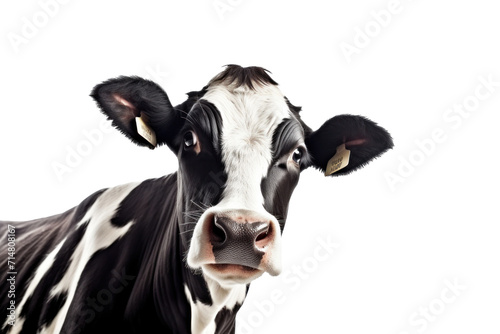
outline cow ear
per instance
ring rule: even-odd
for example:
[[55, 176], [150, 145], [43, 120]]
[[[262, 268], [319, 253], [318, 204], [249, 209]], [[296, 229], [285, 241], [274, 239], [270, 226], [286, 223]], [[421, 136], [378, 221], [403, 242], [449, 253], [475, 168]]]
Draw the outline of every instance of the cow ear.
[[110, 79], [98, 85], [92, 90], [91, 95], [96, 101], [102, 112], [112, 120], [112, 124], [136, 144], [153, 148], [157, 145], [166, 144], [175, 152], [174, 138], [182, 126], [183, 121], [179, 112], [173, 108], [165, 91], [154, 82], [137, 77], [121, 77]]
[[[306, 137], [306, 144], [308, 151], [312, 158], [312, 165], [323, 172], [328, 171], [324, 174], [335, 176], [344, 175], [362, 167], [370, 161], [393, 147], [393, 142], [391, 136], [386, 130], [370, 120], [362, 116], [344, 115], [338, 115], [325, 122], [318, 130], [310, 133]], [[348, 164], [344, 166], [347, 159], [348, 155]], [[342, 158], [344, 162], [342, 165]]]

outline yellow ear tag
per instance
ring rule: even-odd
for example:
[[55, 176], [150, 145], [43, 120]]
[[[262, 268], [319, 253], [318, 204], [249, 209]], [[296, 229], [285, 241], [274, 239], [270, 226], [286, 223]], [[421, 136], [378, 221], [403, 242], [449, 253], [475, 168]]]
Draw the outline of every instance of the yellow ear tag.
[[325, 172], [325, 176], [331, 175], [332, 174], [342, 169], [348, 165], [350, 156], [350, 150], [345, 149], [345, 144], [341, 144], [341, 145], [337, 147], [336, 154], [328, 161], [327, 166]]
[[150, 143], [154, 147], [156, 147], [157, 143], [156, 139], [156, 135], [155, 133], [144, 121], [141, 115], [141, 117], [137, 117], [135, 118], [136, 122], [137, 130], [139, 134], [140, 135]]

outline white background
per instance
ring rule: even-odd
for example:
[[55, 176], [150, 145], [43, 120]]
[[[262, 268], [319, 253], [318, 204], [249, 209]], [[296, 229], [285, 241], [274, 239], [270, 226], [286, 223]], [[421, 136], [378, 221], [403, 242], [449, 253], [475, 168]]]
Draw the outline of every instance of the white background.
[[[497, 157], [500, 89], [497, 85], [459, 125], [443, 119], [450, 107], [473, 101], [481, 77], [500, 82], [499, 8], [490, 0], [460, 1], [401, 0], [390, 20], [386, 17], [382, 28], [373, 15], [391, 6], [390, 1], [266, 1], [262, 0], [182, 1], [71, 1], [50, 9], [52, 17], [44, 14], [41, 3], [30, 0], [5, 2], [0, 8], [1, 43], [0, 219], [26, 220], [63, 212], [100, 188], [172, 173], [178, 163], [166, 146], [155, 150], [137, 147], [116, 131], [104, 134], [101, 142], [91, 146], [78, 165], [58, 178], [53, 164], [64, 164], [70, 151], [86, 145], [84, 131], [96, 130], [104, 118], [88, 95], [93, 86], [103, 80], [120, 75], [138, 75], [154, 79], [164, 87], [174, 105], [183, 102], [186, 92], [199, 89], [226, 64], [257, 65], [269, 69], [293, 104], [303, 106], [303, 118], [313, 129], [338, 113], [363, 114], [388, 129], [395, 140], [395, 148], [360, 171], [342, 178], [326, 178], [313, 169], [304, 172], [292, 199], [283, 242], [284, 266], [289, 278], [264, 276], [254, 283], [238, 317], [237, 333], [498, 333], [500, 307], [499, 234]], [[424, 155], [415, 142], [428, 140], [436, 129], [441, 129], [446, 139]], [[403, 160], [413, 159], [413, 167], [391, 188], [386, 175], [398, 175]], [[340, 244], [333, 254], [322, 253], [321, 261], [314, 257], [315, 251], [328, 238]], [[342, 42], [359, 47], [356, 53], [347, 58], [341, 49]], [[458, 296], [447, 290], [447, 281], [462, 286]], [[26, 21], [40, 25], [36, 32], [28, 30]], [[10, 39], [26, 37], [30, 37], [15, 47]], [[216, 11], [216, 3], [229, 5], [223, 13]], [[367, 28], [372, 36], [363, 38], [358, 31]], [[270, 302], [271, 295], [281, 295], [279, 302]], [[308, 275], [293, 273], [294, 265]], [[429, 310], [428, 320], [418, 313]]]

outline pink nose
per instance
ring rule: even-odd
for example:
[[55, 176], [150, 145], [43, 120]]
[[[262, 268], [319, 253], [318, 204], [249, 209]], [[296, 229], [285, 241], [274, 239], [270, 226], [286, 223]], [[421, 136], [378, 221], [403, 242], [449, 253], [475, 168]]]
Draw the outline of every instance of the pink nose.
[[267, 246], [273, 242], [274, 231], [270, 222], [264, 219], [259, 219], [254, 212], [246, 211], [232, 211], [229, 215], [220, 214], [213, 217], [210, 228], [210, 239], [215, 260], [217, 264], [232, 264], [241, 265], [257, 269], [261, 262], [262, 258], [266, 251]]

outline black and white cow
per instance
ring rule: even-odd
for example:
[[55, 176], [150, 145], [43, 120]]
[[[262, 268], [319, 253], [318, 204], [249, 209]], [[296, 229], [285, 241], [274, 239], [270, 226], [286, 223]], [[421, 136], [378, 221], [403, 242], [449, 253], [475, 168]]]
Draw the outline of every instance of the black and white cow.
[[[8, 315], [1, 324], [1, 333], [149, 333], [234, 333], [236, 313], [244, 301], [250, 282], [263, 274], [278, 275], [281, 270], [281, 237], [287, 216], [288, 204], [302, 170], [312, 166], [324, 172], [329, 162], [337, 165], [342, 158], [332, 159], [338, 151], [350, 150], [349, 164], [332, 175], [347, 175], [393, 146], [389, 132], [364, 117], [348, 115], [335, 116], [315, 131], [306, 126], [299, 116], [300, 107], [294, 107], [280, 91], [276, 83], [263, 68], [229, 65], [200, 91], [188, 93], [188, 100], [173, 108], [164, 90], [153, 82], [136, 77], [121, 77], [109, 80], [95, 87], [91, 95], [117, 128], [137, 144], [150, 147], [166, 144], [179, 159], [178, 172], [162, 177], [101, 190], [88, 197], [79, 205], [59, 215], [27, 222], [1, 222], [2, 235], [6, 235], [8, 225], [14, 226], [16, 235], [15, 318], [7, 310], [10, 300], [3, 292], [1, 308]], [[1, 261], [1, 292], [9, 289], [7, 261]], [[0, 254], [7, 254], [6, 244], [2, 242]]]

